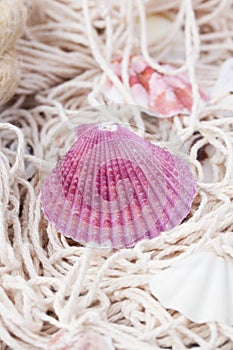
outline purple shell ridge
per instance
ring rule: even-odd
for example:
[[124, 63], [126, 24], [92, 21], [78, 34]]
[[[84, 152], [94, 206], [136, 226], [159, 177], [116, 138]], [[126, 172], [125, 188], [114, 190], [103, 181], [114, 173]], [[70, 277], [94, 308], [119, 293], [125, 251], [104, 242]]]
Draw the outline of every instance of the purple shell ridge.
[[70, 149], [44, 181], [41, 199], [44, 212], [48, 220], [53, 223], [58, 231], [78, 242], [85, 244], [91, 244], [103, 247], [122, 248], [131, 248], [140, 240], [156, 237], [163, 231], [169, 230], [179, 224], [189, 213], [193, 199], [196, 194], [196, 185], [192, 174], [187, 164], [164, 149], [154, 145], [116, 123], [112, 124], [94, 124], [92, 128], [85, 128], [85, 133], [81, 133]]

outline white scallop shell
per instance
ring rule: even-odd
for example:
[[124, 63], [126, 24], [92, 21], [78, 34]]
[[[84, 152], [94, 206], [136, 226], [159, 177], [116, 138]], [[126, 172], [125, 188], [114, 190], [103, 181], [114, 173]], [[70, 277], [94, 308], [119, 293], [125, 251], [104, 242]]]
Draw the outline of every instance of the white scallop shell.
[[165, 270], [160, 272], [150, 280], [150, 284], [151, 292], [160, 302], [165, 307], [178, 311], [194, 322], [201, 323], [212, 321], [216, 321], [230, 325], [233, 325], [233, 261], [222, 257], [218, 257], [214, 252], [200, 252], [196, 253]]
[[233, 92], [233, 58], [230, 58], [223, 63], [220, 69], [219, 75], [217, 80], [213, 87], [211, 89], [211, 97], [218, 98], [220, 98], [229, 93]]
[[[150, 44], [156, 42], [167, 35], [172, 26], [172, 21], [162, 14], [151, 14], [153, 15], [148, 15], [146, 18], [146, 26], [147, 42]], [[140, 34], [140, 21], [137, 17], [136, 24], [136, 29], [138, 33], [139, 36]]]

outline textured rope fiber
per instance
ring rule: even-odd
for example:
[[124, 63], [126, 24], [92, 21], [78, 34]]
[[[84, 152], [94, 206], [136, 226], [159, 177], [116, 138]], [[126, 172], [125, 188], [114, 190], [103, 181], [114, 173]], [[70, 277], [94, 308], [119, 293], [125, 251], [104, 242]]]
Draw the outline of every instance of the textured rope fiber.
[[[66, 330], [72, 336], [79, 330], [89, 329], [112, 338], [116, 350], [189, 349], [212, 349], [233, 350], [233, 327], [213, 322], [196, 325], [177, 312], [165, 309], [150, 292], [148, 283], [152, 275], [189, 255], [205, 244], [211, 245], [221, 256], [233, 257], [233, 102], [219, 99], [212, 100], [204, 107], [200, 105], [197, 83], [207, 90], [213, 85], [218, 75], [220, 64], [232, 55], [233, 41], [233, 4], [231, 0], [197, 0], [119, 1], [34, 0], [28, 3], [28, 21], [23, 37], [16, 43], [21, 67], [21, 79], [15, 98], [0, 108], [0, 236], [1, 242], [0, 265], [0, 337], [2, 350], [48, 349], [49, 338], [60, 329]], [[120, 114], [121, 123], [134, 124], [141, 134], [154, 141], [158, 138], [165, 142], [171, 138], [174, 127], [189, 156], [189, 161], [197, 180], [198, 192], [189, 215], [179, 226], [155, 239], [141, 242], [132, 249], [115, 251], [105, 250], [93, 251], [87, 247], [83, 247], [63, 237], [45, 220], [40, 204], [40, 192], [42, 181], [57, 161], [72, 144], [73, 136], [69, 121], [74, 117], [78, 124], [99, 120], [99, 112], [86, 107], [102, 105], [106, 101], [102, 92], [108, 78], [118, 87], [126, 102], [132, 103], [128, 81], [127, 65], [131, 54], [143, 55], [146, 61], [156, 68], [154, 59], [176, 64], [177, 72], [188, 71], [192, 87], [194, 104], [190, 116], [176, 117], [167, 122], [150, 117], [140, 112]], [[148, 16], [155, 13], [164, 14], [171, 22], [171, 27], [163, 39], [147, 43], [146, 21]], [[211, 168], [211, 181], [205, 178], [204, 166], [199, 157], [206, 145], [213, 151], [209, 161]], [[122, 83], [110, 68], [110, 59], [118, 55], [122, 56], [123, 75]], [[6, 34], [0, 33], [0, 48], [11, 42], [13, 31]], [[1, 61], [15, 56], [1, 53]], [[108, 115], [108, 120], [115, 120], [115, 113]], [[8, 73], [12, 82], [16, 73]], [[154, 131], [149, 136], [145, 130]], [[196, 142], [194, 132], [199, 132]], [[3, 65], [0, 60], [0, 76]]]
[[26, 14], [26, 8], [22, 0], [1, 0], [0, 3], [0, 106], [8, 101], [13, 95], [19, 82], [19, 67], [17, 58], [14, 47], [16, 40], [20, 37], [23, 32], [25, 24]]

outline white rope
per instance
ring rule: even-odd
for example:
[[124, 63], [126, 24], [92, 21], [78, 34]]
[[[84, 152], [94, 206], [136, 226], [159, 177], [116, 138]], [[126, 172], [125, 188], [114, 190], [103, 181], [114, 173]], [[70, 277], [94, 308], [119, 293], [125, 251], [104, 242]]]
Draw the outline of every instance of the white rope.
[[[229, 259], [233, 258], [232, 240], [233, 224], [233, 114], [232, 99], [213, 100], [201, 106], [198, 85], [208, 89], [213, 85], [218, 75], [220, 64], [230, 56], [233, 39], [233, 20], [232, 1], [224, 0], [193, 1], [189, 0], [107, 1], [45, 0], [42, 6], [41, 1], [28, 2], [30, 15], [24, 36], [17, 42], [17, 55], [20, 55], [21, 78], [16, 97], [6, 105], [0, 107], [0, 235], [1, 243], [0, 266], [0, 335], [2, 350], [47, 349], [50, 337], [61, 329], [74, 339], [79, 331], [89, 329], [111, 338], [115, 349], [188, 349], [195, 343], [201, 348], [231, 350], [233, 339], [232, 327], [210, 323], [198, 325], [190, 322], [179, 313], [166, 309], [151, 295], [148, 283], [152, 275], [207, 246], [213, 247], [216, 253]], [[198, 191], [189, 216], [179, 226], [155, 239], [141, 242], [134, 249], [115, 251], [104, 249], [96, 252], [68, 240], [47, 223], [40, 205], [40, 191], [43, 180], [74, 140], [72, 125], [98, 121], [104, 116], [110, 121], [118, 120], [154, 142], [159, 140], [168, 145], [174, 140], [174, 128], [191, 167], [196, 176]], [[102, 92], [108, 79], [119, 89], [126, 103], [134, 105], [129, 86], [128, 62], [130, 55], [143, 55], [147, 62], [162, 73], [175, 75], [187, 71], [193, 91], [193, 106], [191, 116], [173, 118], [167, 121], [144, 115], [133, 106], [125, 108], [108, 105]], [[169, 33], [159, 42], [147, 43], [146, 16], [162, 12], [172, 23], [174, 32]], [[110, 62], [114, 57], [122, 57], [122, 81], [111, 71]], [[177, 69], [171, 72], [154, 64], [158, 54], [160, 60], [176, 64]], [[202, 161], [198, 158], [209, 146], [212, 151], [209, 160]], [[136, 30], [136, 21], [140, 21], [140, 28]], [[154, 130], [151, 135], [144, 130]], [[229, 114], [225, 118], [222, 110]]]

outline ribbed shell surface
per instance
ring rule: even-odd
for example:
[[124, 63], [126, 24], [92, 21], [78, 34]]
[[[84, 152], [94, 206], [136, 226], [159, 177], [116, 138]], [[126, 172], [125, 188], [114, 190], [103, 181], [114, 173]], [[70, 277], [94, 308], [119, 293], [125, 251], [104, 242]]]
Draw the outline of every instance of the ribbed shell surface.
[[42, 189], [42, 204], [45, 215], [55, 226], [58, 231], [78, 242], [85, 244], [91, 244], [103, 247], [122, 248], [133, 247], [138, 241], [155, 237], [163, 231], [169, 230], [180, 223], [188, 214], [196, 191], [195, 182], [187, 164], [164, 149], [154, 145], [118, 124], [107, 126], [94, 124], [83, 128], [78, 138], [69, 150], [45, 180]]

